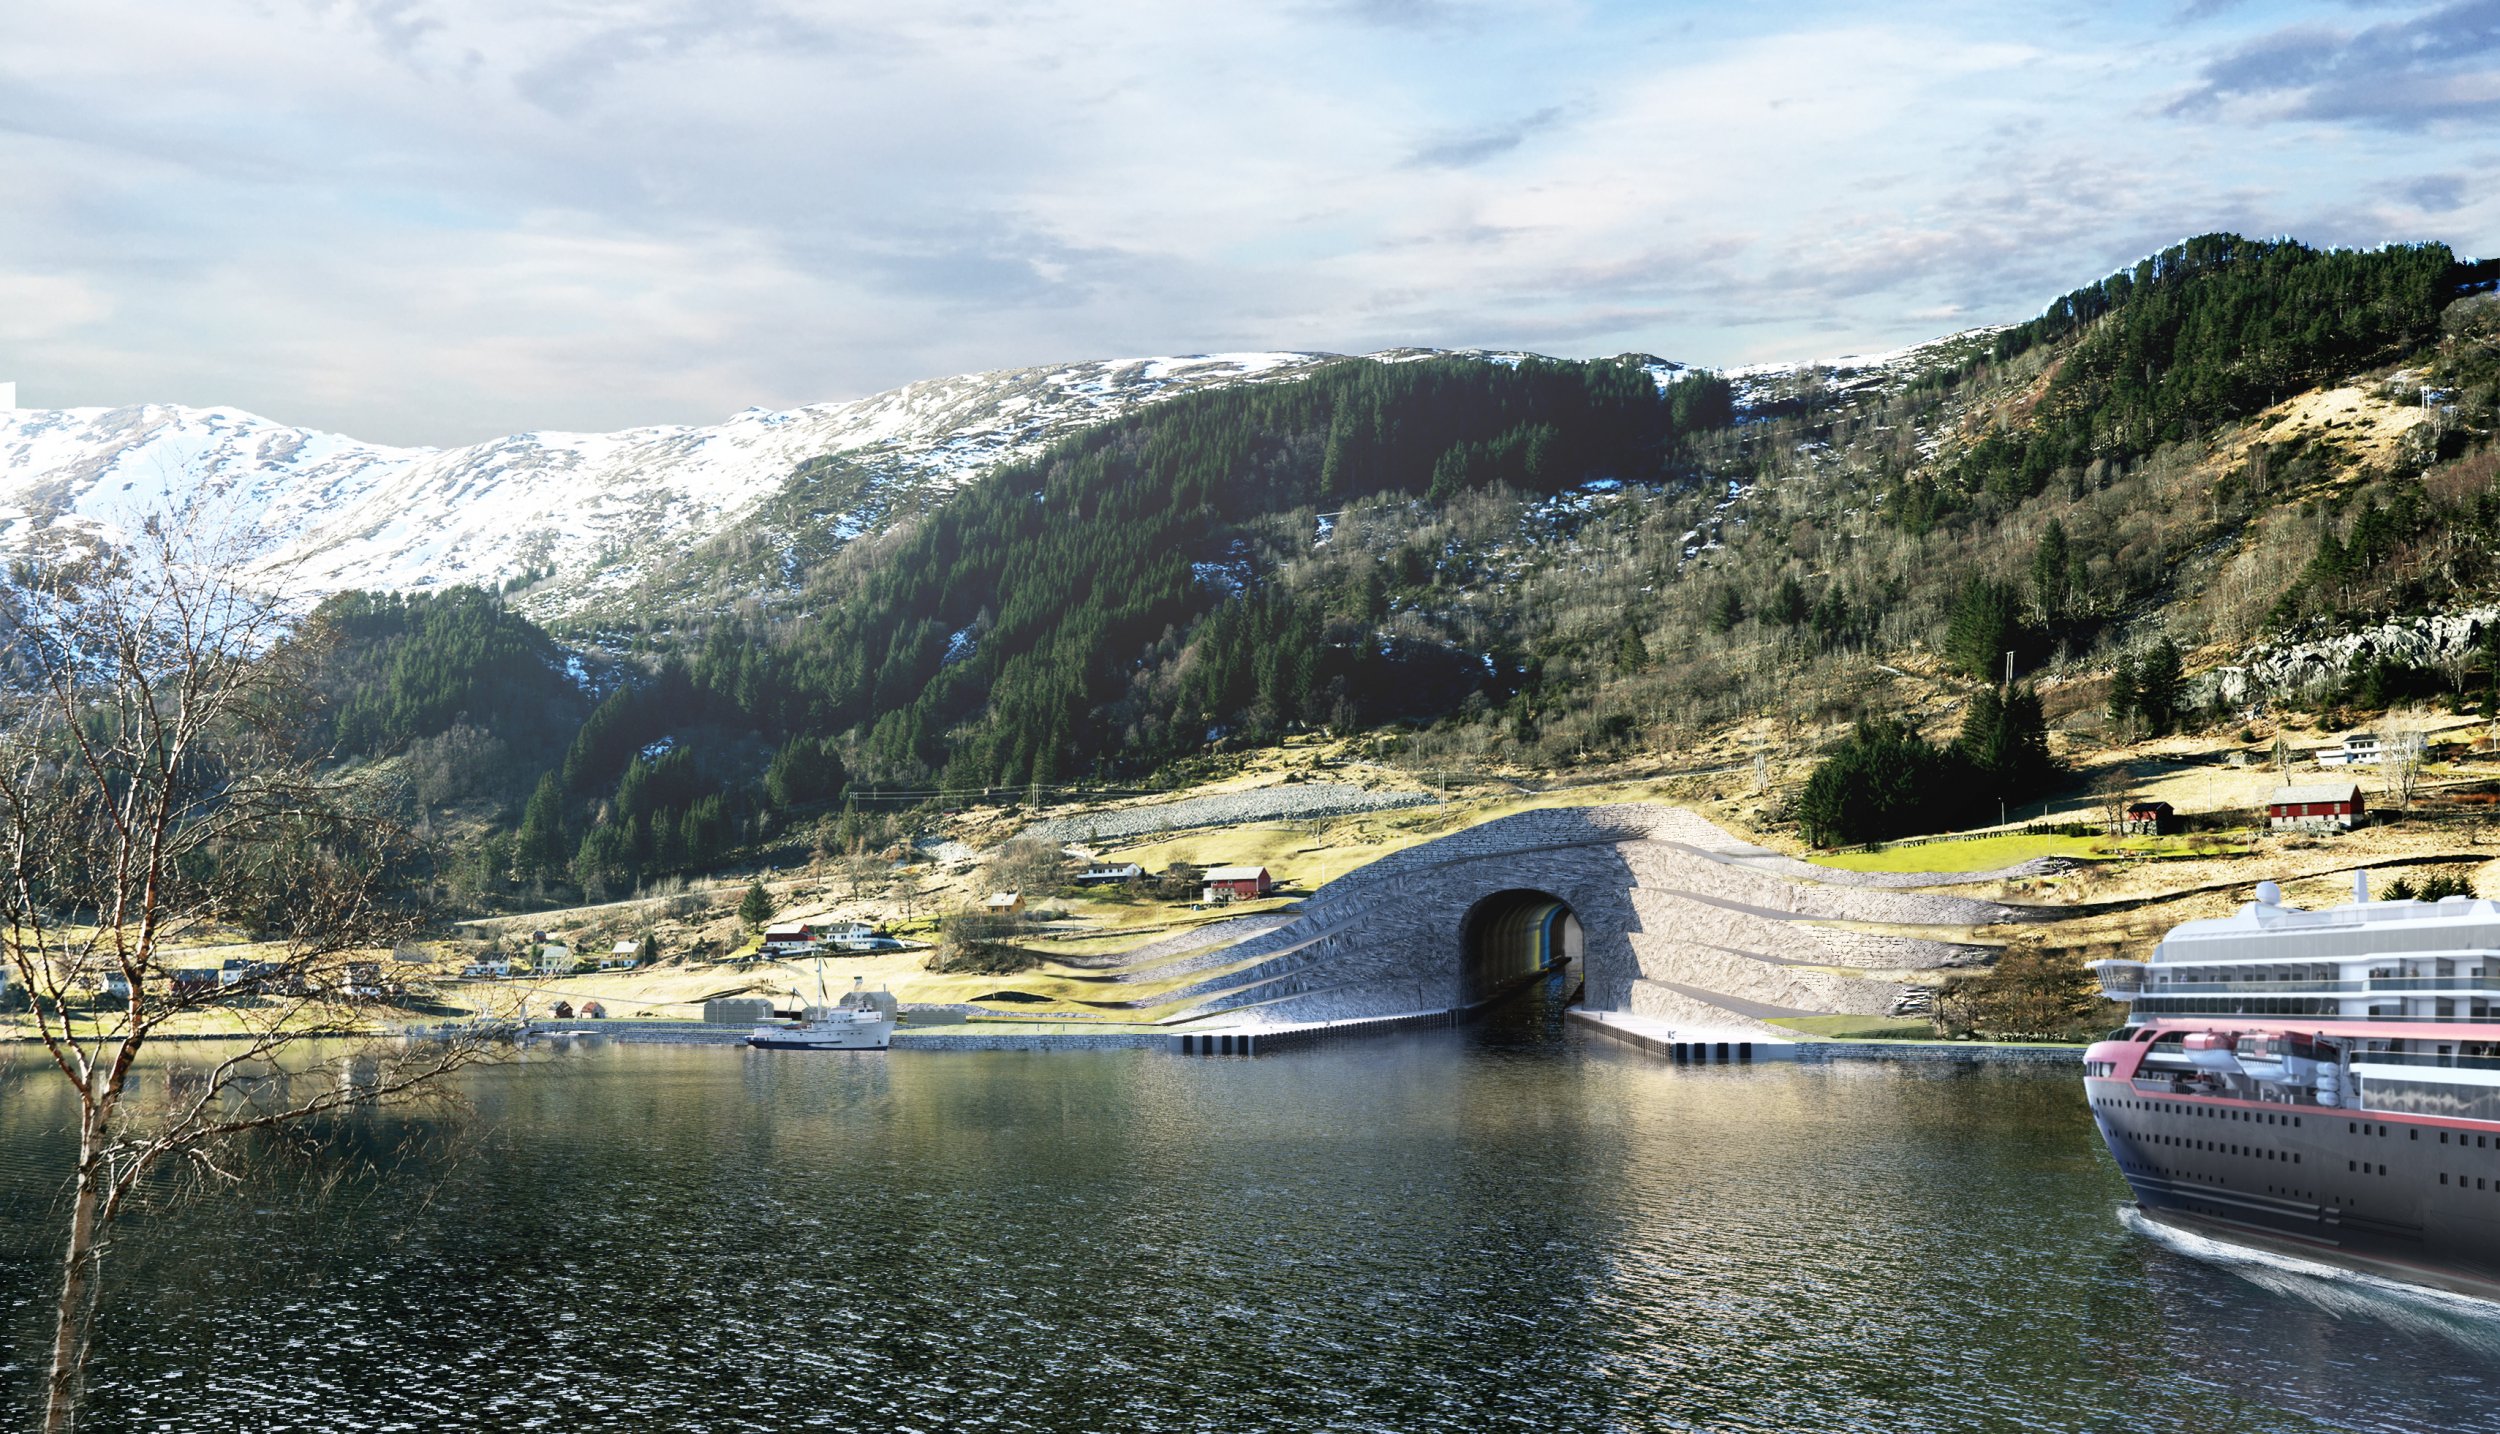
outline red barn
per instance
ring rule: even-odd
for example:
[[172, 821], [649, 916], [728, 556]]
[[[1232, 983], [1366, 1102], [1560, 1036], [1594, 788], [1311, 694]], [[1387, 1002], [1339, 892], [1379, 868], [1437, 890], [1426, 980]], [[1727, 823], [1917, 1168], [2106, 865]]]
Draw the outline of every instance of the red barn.
[[2268, 803], [2269, 825], [2272, 830], [2350, 830], [2366, 821], [2366, 807], [2360, 788], [2352, 783], [2334, 783], [2285, 786], [2274, 793]]
[[2176, 829], [2176, 815], [2172, 804], [2162, 801], [2133, 801], [2126, 809], [2124, 826], [2129, 833], [2167, 835]]
[[1254, 899], [1268, 895], [1273, 889], [1273, 879], [1264, 867], [1230, 866], [1210, 869], [1203, 878], [1203, 901]]

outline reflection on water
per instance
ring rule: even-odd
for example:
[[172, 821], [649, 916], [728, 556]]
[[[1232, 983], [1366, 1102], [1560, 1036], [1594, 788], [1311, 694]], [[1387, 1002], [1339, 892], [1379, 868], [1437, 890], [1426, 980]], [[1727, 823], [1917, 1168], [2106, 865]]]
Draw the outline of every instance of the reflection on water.
[[[613, 1046], [473, 1074], [457, 1126], [405, 1148], [397, 1132], [367, 1136], [389, 1174], [310, 1199], [290, 1187], [198, 1202], [136, 1234], [123, 1252], [120, 1335], [95, 1372], [101, 1429], [634, 1428], [1107, 1430], [1864, 1429], [2500, 1430], [2500, 1382], [2482, 1321], [2310, 1297], [2130, 1232], [2113, 1211], [2124, 1198], [2071, 1076], [1859, 1066], [1678, 1069], [1534, 1021], [1251, 1061], [1134, 1052], [859, 1056]], [[3, 1384], [14, 1409], [29, 1397], [59, 1107], [0, 1076], [0, 1304], [11, 1322]]]

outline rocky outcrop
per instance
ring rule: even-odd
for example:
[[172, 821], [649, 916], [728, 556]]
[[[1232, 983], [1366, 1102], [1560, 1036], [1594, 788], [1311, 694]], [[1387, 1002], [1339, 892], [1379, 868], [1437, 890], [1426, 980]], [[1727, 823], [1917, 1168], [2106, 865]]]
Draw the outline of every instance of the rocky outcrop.
[[2500, 618], [2500, 608], [2480, 607], [2445, 613], [2396, 619], [2350, 632], [2312, 639], [2282, 642], [2253, 649], [2240, 664], [2218, 668], [2198, 678], [2191, 693], [2199, 703], [2239, 707], [2255, 701], [2309, 698], [2342, 684], [2359, 671], [2383, 659], [2414, 667], [2432, 667], [2476, 651]]

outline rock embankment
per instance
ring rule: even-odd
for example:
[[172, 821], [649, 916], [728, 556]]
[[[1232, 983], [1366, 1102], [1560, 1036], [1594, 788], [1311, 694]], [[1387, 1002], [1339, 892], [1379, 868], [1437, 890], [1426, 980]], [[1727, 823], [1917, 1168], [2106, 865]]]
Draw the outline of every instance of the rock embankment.
[[1375, 811], [1433, 805], [1442, 799], [1430, 793], [1374, 789], [1339, 783], [1290, 783], [1280, 785], [1050, 819], [1027, 826], [1022, 835], [1055, 843], [1114, 841], [1157, 833], [1204, 827], [1331, 818]]

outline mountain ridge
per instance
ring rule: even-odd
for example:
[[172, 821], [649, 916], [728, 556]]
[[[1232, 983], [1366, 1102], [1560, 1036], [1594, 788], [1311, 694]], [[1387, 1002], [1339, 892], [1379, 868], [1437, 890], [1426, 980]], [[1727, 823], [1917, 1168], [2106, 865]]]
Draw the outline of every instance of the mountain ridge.
[[469, 583], [494, 587], [553, 568], [589, 577], [521, 596], [523, 608], [556, 617], [630, 584], [646, 560], [681, 551], [725, 531], [776, 494], [803, 464], [834, 454], [864, 465], [877, 486], [945, 490], [1063, 434], [1171, 396], [1226, 384], [1289, 381], [1343, 356], [1317, 352], [1277, 351], [1093, 361], [927, 379], [857, 400], [781, 410], [747, 409], [713, 425], [657, 425], [594, 435], [541, 429], [454, 448], [400, 448], [280, 423], [231, 407], [164, 405], [0, 412], [0, 546], [27, 555], [66, 545], [94, 548], [151, 511], [211, 513], [250, 533], [257, 571], [308, 597], [354, 588], [412, 591]]
[[[102, 546], [150, 512], [196, 512], [240, 530], [258, 573], [304, 598], [353, 589], [417, 592], [465, 584], [514, 590], [515, 606], [543, 620], [561, 620], [665, 584], [680, 556], [751, 525], [786, 553], [840, 545], [935, 504], [980, 472], [1037, 453], [1055, 438], [1177, 395], [1239, 384], [1296, 381], [1329, 364], [1359, 360], [1393, 364], [1449, 355], [1512, 364], [1541, 356], [1518, 350], [1395, 348], [1362, 355], [1283, 350], [1092, 360], [928, 378], [863, 398], [774, 410], [752, 406], [711, 425], [649, 425], [596, 434], [542, 428], [452, 447], [386, 445], [270, 419], [230, 405], [153, 404], [0, 412], [0, 549], [15, 557]], [[1991, 327], [1878, 354], [1728, 369], [1741, 407], [1768, 405], [1805, 373], [1887, 378]], [[802, 481], [829, 459], [852, 468], [834, 511]], [[1648, 354], [1624, 354], [1662, 387], [1704, 370]]]

